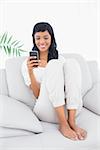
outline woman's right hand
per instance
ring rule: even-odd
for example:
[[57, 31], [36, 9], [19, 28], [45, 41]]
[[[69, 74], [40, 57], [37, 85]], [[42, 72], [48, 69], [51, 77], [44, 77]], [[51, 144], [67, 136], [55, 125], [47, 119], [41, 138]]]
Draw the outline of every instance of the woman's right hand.
[[27, 67], [29, 71], [29, 73], [32, 73], [33, 72], [33, 68], [35, 68], [39, 66], [40, 60], [35, 60], [31, 59], [34, 57], [30, 56], [32, 57], [28, 57], [27, 62]]

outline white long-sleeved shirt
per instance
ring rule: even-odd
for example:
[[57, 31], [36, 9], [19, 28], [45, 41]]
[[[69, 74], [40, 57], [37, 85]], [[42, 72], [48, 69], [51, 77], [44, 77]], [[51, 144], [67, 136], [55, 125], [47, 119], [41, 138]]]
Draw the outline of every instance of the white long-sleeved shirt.
[[[32, 83], [31, 82], [28, 71], [27, 64], [27, 60], [26, 58], [22, 64], [21, 70], [22, 74], [22, 75], [24, 79], [25, 84], [28, 86]], [[34, 68], [34, 74], [37, 81], [37, 82], [41, 83], [43, 79], [43, 75], [44, 77], [46, 67], [42, 67], [38, 66], [39, 67]], [[60, 54], [58, 59], [60, 62], [61, 60], [63, 64], [65, 62], [65, 58], [61, 55]]]

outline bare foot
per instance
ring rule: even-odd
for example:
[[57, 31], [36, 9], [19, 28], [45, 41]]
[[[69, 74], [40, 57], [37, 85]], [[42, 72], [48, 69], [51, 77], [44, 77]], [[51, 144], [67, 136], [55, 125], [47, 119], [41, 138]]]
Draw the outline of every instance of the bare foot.
[[59, 129], [59, 130], [63, 135], [64, 136], [72, 140], [78, 140], [78, 138], [76, 132], [74, 131], [69, 127], [64, 126], [60, 126]]
[[69, 122], [70, 127], [75, 131], [77, 135], [79, 140], [85, 140], [87, 136], [87, 132], [83, 129], [74, 124], [73, 126], [73, 124]]
[[87, 132], [83, 129], [77, 126], [76, 125], [73, 129], [76, 133], [79, 139], [81, 140], [85, 140], [87, 136]]

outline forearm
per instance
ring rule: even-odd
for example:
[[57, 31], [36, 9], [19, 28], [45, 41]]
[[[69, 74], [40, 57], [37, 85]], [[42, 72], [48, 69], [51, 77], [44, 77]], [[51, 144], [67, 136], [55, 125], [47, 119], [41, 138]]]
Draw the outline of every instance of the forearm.
[[35, 97], [38, 97], [39, 95], [40, 89], [40, 85], [36, 80], [33, 72], [29, 73], [29, 74], [31, 82], [30, 88], [31, 88], [33, 92]]

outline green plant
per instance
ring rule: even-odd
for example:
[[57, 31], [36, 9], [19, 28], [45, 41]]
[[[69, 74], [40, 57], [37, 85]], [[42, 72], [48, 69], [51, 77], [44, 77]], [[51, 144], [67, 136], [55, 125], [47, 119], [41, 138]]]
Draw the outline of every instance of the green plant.
[[6, 55], [7, 55], [11, 56], [9, 55], [17, 56], [21, 56], [21, 53], [26, 52], [25, 50], [22, 50], [23, 43], [22, 45], [21, 42], [17, 40], [15, 40], [14, 41], [13, 36], [9, 36], [8, 33], [5, 32], [5, 33], [0, 36], [0, 49], [5, 51]]

